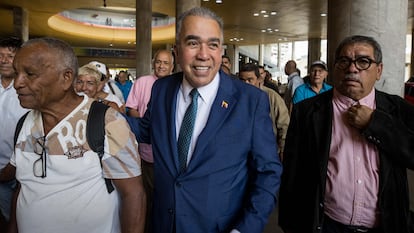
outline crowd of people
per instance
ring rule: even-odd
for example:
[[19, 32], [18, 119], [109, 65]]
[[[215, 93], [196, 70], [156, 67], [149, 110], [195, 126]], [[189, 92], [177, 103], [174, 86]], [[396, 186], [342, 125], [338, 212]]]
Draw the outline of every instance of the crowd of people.
[[[138, 232], [153, 233], [202, 233], [207, 232], [262, 233], [274, 207], [279, 206], [279, 224], [285, 233], [340, 233], [357, 232], [380, 233], [413, 233], [413, 215], [410, 211], [406, 169], [414, 169], [414, 107], [401, 98], [375, 89], [375, 82], [381, 78], [383, 69], [381, 45], [372, 37], [357, 35], [344, 38], [337, 48], [331, 76], [332, 85], [327, 83], [328, 67], [324, 61], [312, 61], [307, 81], [302, 79], [293, 60], [287, 62], [284, 69], [288, 79], [286, 92], [280, 96], [278, 85], [264, 67], [253, 63], [244, 63], [234, 75], [230, 58], [223, 54], [223, 21], [213, 11], [198, 6], [177, 17], [175, 57], [170, 50], [157, 50], [152, 61], [153, 73], [130, 81], [128, 71], [120, 71], [114, 82], [106, 65], [96, 60], [79, 67], [73, 48], [65, 42], [54, 38], [36, 38], [23, 43], [19, 38], [0, 39], [0, 106], [3, 110], [0, 120], [0, 192], [1, 230], [10, 233], [94, 232], [99, 233]], [[179, 64], [181, 72], [173, 72], [175, 64]], [[101, 114], [102, 122], [95, 118], [95, 114]]]

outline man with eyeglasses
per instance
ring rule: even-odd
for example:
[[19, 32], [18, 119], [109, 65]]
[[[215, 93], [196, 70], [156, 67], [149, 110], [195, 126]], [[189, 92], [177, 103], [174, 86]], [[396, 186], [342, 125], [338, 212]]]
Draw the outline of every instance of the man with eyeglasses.
[[[125, 119], [119, 112], [112, 108], [108, 108], [105, 114], [104, 154], [100, 159], [87, 138], [86, 126], [90, 109], [94, 100], [86, 95], [80, 96], [74, 91], [73, 84], [78, 72], [78, 62], [73, 50], [66, 42], [53, 38], [37, 38], [27, 41], [16, 54], [13, 64], [16, 74], [14, 84], [21, 106], [31, 109], [22, 125], [10, 163], [15, 167], [18, 184], [10, 219], [10, 232], [29, 233], [70, 233], [79, 232], [98, 233], [143, 232], [145, 215], [145, 193], [142, 184], [140, 162], [136, 140]], [[115, 190], [108, 188], [104, 178], [110, 179]]]
[[314, 232], [331, 233], [363, 232], [374, 233], [409, 233], [410, 217], [406, 168], [414, 169], [414, 122], [411, 118], [414, 114], [414, 107], [398, 96], [388, 94], [375, 89], [374, 85], [381, 77], [383, 69], [381, 48], [377, 41], [371, 37], [355, 35], [345, 38], [336, 49], [333, 74], [334, 88], [311, 99], [296, 104], [293, 109], [285, 146], [284, 169], [280, 192], [280, 210], [279, 223], [286, 233]]
[[13, 151], [13, 143], [14, 127], [19, 119], [27, 110], [20, 106], [16, 91], [13, 87], [15, 73], [12, 65], [15, 54], [22, 44], [22, 40], [15, 37], [8, 37], [0, 40], [0, 78], [1, 82], [0, 89], [0, 107], [1, 111], [0, 118], [0, 181], [0, 232], [5, 229], [5, 221], [9, 220], [11, 198], [15, 185], [14, 174], [9, 172], [13, 170], [8, 164]]

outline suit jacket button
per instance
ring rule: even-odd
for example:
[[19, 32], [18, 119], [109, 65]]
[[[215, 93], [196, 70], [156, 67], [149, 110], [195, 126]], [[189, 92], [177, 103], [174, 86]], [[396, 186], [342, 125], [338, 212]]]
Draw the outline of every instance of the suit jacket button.
[[174, 212], [172, 208], [169, 208], [168, 211], [169, 214], [173, 214]]

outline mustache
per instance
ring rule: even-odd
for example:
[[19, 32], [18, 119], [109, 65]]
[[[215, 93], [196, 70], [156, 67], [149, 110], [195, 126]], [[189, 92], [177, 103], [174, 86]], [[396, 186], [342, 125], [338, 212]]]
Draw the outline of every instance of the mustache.
[[352, 73], [350, 74], [346, 74], [343, 80], [344, 81], [351, 81], [360, 82], [360, 76], [358, 74], [354, 74]]

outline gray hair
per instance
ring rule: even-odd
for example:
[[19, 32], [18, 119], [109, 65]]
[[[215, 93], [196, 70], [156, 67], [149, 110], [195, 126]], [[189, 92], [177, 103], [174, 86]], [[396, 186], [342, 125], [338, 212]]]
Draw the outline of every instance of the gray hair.
[[178, 20], [176, 24], [176, 44], [179, 44], [179, 41], [182, 28], [182, 22], [189, 16], [197, 16], [214, 20], [217, 22], [220, 28], [221, 34], [221, 42], [223, 42], [223, 26], [224, 24], [222, 18], [221, 18], [215, 13], [209, 9], [208, 8], [200, 7], [196, 7], [182, 13], [178, 18]]
[[335, 60], [338, 59], [342, 50], [345, 46], [352, 45], [358, 43], [364, 43], [369, 45], [373, 47], [374, 51], [374, 57], [376, 62], [378, 63], [382, 63], [382, 52], [380, 44], [372, 37], [360, 35], [354, 35], [352, 36], [346, 37], [345, 39], [341, 41], [335, 52]]
[[48, 47], [48, 48], [53, 51], [48, 51], [54, 53], [58, 55], [59, 57], [59, 61], [56, 61], [58, 66], [61, 70], [68, 68], [72, 70], [73, 72], [74, 77], [77, 77], [78, 71], [78, 60], [72, 48], [69, 44], [64, 41], [55, 38], [49, 37], [41, 37], [43, 38], [38, 38], [32, 39], [26, 42], [22, 45], [22, 48], [33, 45], [34, 44], [42, 44]]

